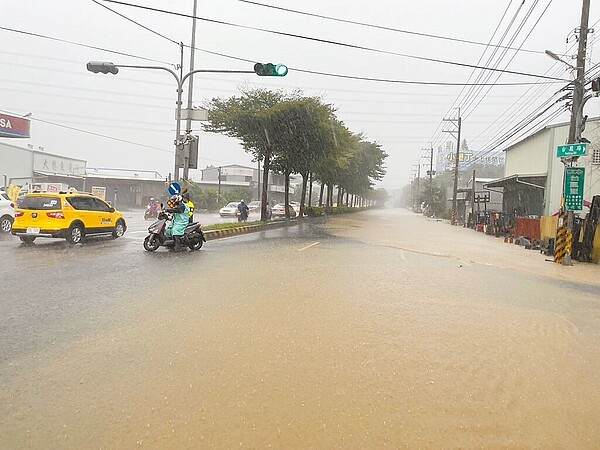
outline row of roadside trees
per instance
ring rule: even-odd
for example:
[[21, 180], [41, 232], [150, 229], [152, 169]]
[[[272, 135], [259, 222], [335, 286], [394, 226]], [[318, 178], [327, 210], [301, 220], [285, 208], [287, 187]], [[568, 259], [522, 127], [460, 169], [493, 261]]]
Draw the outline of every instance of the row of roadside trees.
[[[209, 122], [205, 126], [206, 131], [224, 134], [239, 139], [245, 151], [251, 153], [255, 161], [262, 161], [263, 172], [261, 221], [267, 217], [266, 211], [269, 170], [285, 175], [285, 204], [289, 214], [289, 180], [291, 173], [303, 176], [300, 217], [304, 212], [307, 195], [312, 196], [312, 182], [318, 182], [321, 186], [319, 204], [334, 205], [334, 191], [337, 191], [337, 204], [362, 205], [387, 198], [384, 193], [373, 188], [374, 181], [382, 179], [385, 174], [384, 162], [387, 155], [378, 143], [366, 140], [363, 135], [353, 133], [336, 117], [334, 105], [324, 103], [320, 97], [306, 97], [300, 91], [286, 92], [259, 88], [243, 90], [239, 96], [233, 96], [227, 99], [215, 98], [205, 105], [209, 111]], [[324, 202], [325, 187], [327, 191]]]

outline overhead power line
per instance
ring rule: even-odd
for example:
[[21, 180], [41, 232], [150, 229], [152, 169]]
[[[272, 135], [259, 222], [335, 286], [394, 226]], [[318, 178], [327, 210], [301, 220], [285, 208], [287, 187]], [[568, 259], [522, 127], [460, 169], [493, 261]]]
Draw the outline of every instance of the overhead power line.
[[[405, 30], [397, 28], [378, 25], [357, 21], [338, 18], [330, 16], [291, 9], [273, 5], [266, 4], [249, 0], [236, 0], [240, 2], [296, 14], [344, 23], [382, 30], [406, 34], [442, 40], [444, 40], [488, 47], [490, 44], [476, 41], [420, 32]], [[490, 45], [495, 47], [529, 53], [540, 54], [544, 54], [543, 51], [513, 48], [500, 45]]]
[[[172, 153], [172, 151], [163, 149], [158, 147], [151, 146], [137, 142], [118, 138], [111, 136], [82, 129], [61, 124], [54, 122], [32, 117], [30, 117], [30, 120], [48, 124], [54, 126], [75, 131], [82, 133], [104, 138], [129, 144], [133, 145], [152, 149], [168, 153]], [[16, 113], [4, 110], [1, 110], [1, 112], [11, 115], [18, 115]]]
[[[330, 40], [291, 33], [272, 30], [233, 23], [220, 20], [206, 18], [183, 13], [124, 2], [116, 0], [103, 0], [101, 1], [122, 5], [181, 17], [192, 18], [211, 23], [256, 31], [294, 38], [344, 47], [354, 49], [396, 56], [423, 61], [431, 62], [469, 68], [474, 68], [516, 75], [540, 78], [540, 75], [533, 74], [525, 72], [496, 69], [478, 66], [471, 64], [414, 55], [380, 49]], [[547, 77], [541, 77], [555, 81], [567, 81], [563, 79]]]
[[110, 49], [81, 43], [63, 39], [31, 32], [5, 27], [0, 26], [0, 30], [16, 33], [53, 41], [77, 46], [106, 52], [119, 55], [163, 64], [172, 65], [172, 63], [128, 53]]
[[[350, 79], [362, 81], [367, 81], [397, 84], [418, 85], [460, 86], [473, 86], [482, 84], [478, 84], [443, 82], [430, 82], [403, 80], [385, 79], [370, 77], [364, 77], [325, 72], [316, 71], [294, 67], [290, 67], [290, 69], [297, 72], [325, 76], [329, 77]], [[157, 60], [123, 52], [94, 46], [30, 32], [3, 27], [0, 27], [0, 30], [8, 31], [63, 43], [107, 52], [124, 56], [160, 63], [170, 66], [174, 64], [165, 61]], [[209, 54], [225, 58], [254, 64], [257, 61], [250, 59], [222, 53], [198, 47], [194, 47], [194, 49]], [[508, 82], [495, 85], [502, 86], [527, 86], [538, 83], [526, 82]], [[561, 81], [548, 81], [544, 83], [551, 84], [559, 83]]]
[[124, 15], [105, 5], [96, 0], [90, 0], [94, 3], [100, 6], [130, 22], [158, 36], [168, 41], [177, 45], [181, 45], [176, 41], [140, 23]]

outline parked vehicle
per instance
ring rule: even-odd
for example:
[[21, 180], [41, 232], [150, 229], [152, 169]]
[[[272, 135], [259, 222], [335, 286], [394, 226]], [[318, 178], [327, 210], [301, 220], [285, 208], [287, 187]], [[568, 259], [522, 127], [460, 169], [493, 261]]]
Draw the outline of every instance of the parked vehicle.
[[[145, 250], [152, 252], [156, 251], [160, 246], [164, 246], [168, 248], [174, 247], [175, 242], [172, 236], [168, 236], [167, 229], [169, 224], [172, 219], [172, 214], [161, 211], [158, 215], [158, 220], [148, 228], [149, 235], [145, 239], [143, 245]], [[206, 240], [201, 229], [201, 225], [196, 222], [188, 225], [185, 229], [181, 242], [182, 246], [188, 246], [192, 251], [200, 249]]]
[[5, 234], [10, 233], [14, 220], [14, 205], [8, 196], [6, 192], [2, 190], [0, 193], [0, 234]]
[[15, 218], [11, 233], [19, 238], [26, 244], [32, 244], [37, 237], [64, 238], [70, 244], [80, 243], [87, 236], [112, 235], [115, 239], [120, 237], [126, 232], [126, 223], [123, 215], [105, 202], [98, 198], [86, 193], [70, 192], [61, 192], [57, 193], [30, 193], [18, 199], [14, 214]]
[[261, 201], [250, 201], [252, 202], [248, 203], [249, 212], [252, 213], [256, 213], [254, 212], [260, 213], [261, 205]]
[[[271, 210], [272, 218], [285, 218], [285, 205], [283, 204], [276, 204]], [[289, 206], [288, 205], [289, 211], [289, 217], [291, 218], [295, 218], [297, 214], [293, 207]]]
[[296, 214], [296, 216], [300, 214], [300, 202], [292, 201], [289, 202], [290, 205], [294, 210]]
[[219, 210], [219, 215], [222, 217], [236, 217], [238, 214], [238, 206], [239, 202], [231, 202]]

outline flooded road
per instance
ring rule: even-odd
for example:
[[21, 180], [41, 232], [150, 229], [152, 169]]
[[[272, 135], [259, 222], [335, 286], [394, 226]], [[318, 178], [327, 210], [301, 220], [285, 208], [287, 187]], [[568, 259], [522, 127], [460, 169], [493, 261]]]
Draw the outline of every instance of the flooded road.
[[[136, 240], [112, 241], [96, 248], [78, 247], [64, 251], [28, 250], [12, 256], [8, 280], [23, 276], [19, 266], [35, 257], [39, 265], [30, 279], [55, 280], [54, 289], [75, 272], [81, 287], [50, 290], [44, 302], [33, 299], [22, 289], [0, 287], [0, 304], [20, 322], [10, 333], [31, 342], [23, 348], [17, 339], [0, 354], [0, 448], [24, 448], [521, 448], [591, 449], [600, 447], [600, 287], [584, 276], [599, 266], [584, 268], [565, 277], [541, 257], [482, 235], [392, 210], [347, 216], [258, 234], [213, 241], [197, 254], [144, 254]], [[63, 317], [26, 328], [28, 316]], [[64, 328], [70, 331], [57, 340], [48, 338]]]

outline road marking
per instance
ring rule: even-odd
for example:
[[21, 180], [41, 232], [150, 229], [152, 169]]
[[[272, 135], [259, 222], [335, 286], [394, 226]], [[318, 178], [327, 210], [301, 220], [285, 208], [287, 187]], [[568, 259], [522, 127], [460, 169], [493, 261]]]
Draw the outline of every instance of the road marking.
[[320, 242], [316, 242], [312, 244], [311, 244], [300, 249], [297, 251], [303, 251], [315, 246], [319, 244], [320, 244]]

